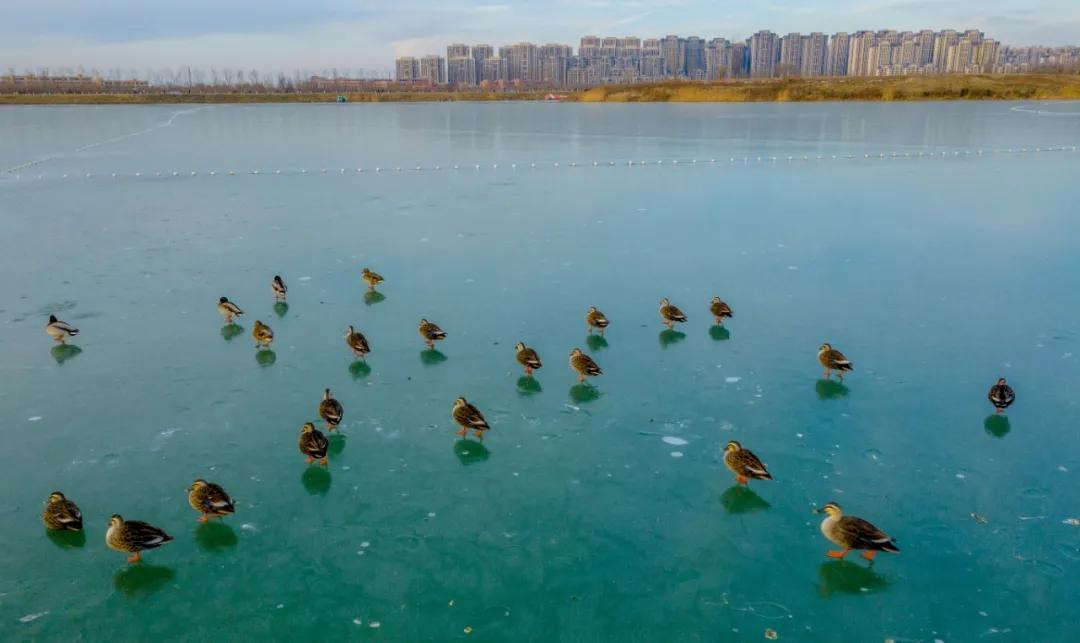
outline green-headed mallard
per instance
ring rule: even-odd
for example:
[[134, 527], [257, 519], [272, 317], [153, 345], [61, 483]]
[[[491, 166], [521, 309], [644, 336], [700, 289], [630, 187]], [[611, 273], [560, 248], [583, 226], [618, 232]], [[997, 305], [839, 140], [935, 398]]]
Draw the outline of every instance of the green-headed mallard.
[[814, 513], [825, 513], [826, 517], [821, 524], [821, 531], [827, 539], [844, 548], [840, 551], [828, 551], [827, 556], [834, 558], [842, 558], [851, 550], [862, 550], [862, 557], [872, 561], [879, 550], [898, 554], [900, 550], [891, 537], [866, 520], [857, 517], [844, 515], [840, 506], [834, 502], [829, 502]]
[[737, 484], [747, 484], [749, 479], [764, 480], [772, 480], [772, 477], [765, 466], [754, 453], [741, 447], [740, 443], [734, 440], [728, 442], [725, 449], [723, 459], [726, 466], [737, 475]]
[[356, 357], [361, 360], [365, 358], [366, 354], [370, 352], [370, 347], [366, 338], [361, 332], [357, 331], [350, 325], [345, 336], [346, 343], [353, 352]]
[[301, 453], [306, 456], [308, 465], [317, 459], [322, 466], [327, 465], [328, 461], [327, 455], [329, 443], [326, 437], [323, 433], [316, 429], [313, 423], [308, 422], [303, 425], [301, 430], [298, 442], [298, 446]]
[[217, 307], [218, 312], [225, 317], [226, 324], [232, 324], [235, 316], [244, 315], [243, 311], [226, 297], [222, 296], [219, 300]]
[[456, 435], [464, 437], [469, 429], [474, 429], [477, 439], [483, 439], [483, 432], [489, 430], [490, 426], [482, 414], [475, 406], [468, 402], [462, 396], [455, 400], [452, 411], [453, 418], [460, 428]]
[[542, 365], [540, 358], [535, 350], [526, 346], [523, 342], [519, 342], [515, 345], [516, 357], [517, 361], [523, 366], [526, 375], [531, 375], [535, 369], [540, 369]]
[[818, 356], [819, 362], [825, 369], [825, 379], [830, 378], [833, 370], [837, 371], [839, 379], [843, 381], [843, 376], [844, 372], [853, 370], [853, 366], [843, 353], [837, 350], [833, 349], [829, 343], [823, 343], [819, 349]]
[[1013, 403], [1015, 399], [1015, 394], [1012, 388], [1006, 382], [1005, 378], [999, 378], [996, 383], [989, 391], [988, 398], [995, 407], [995, 413], [1001, 413]]
[[65, 322], [60, 320], [54, 315], [50, 315], [44, 331], [57, 342], [63, 344], [67, 336], [74, 336], [80, 333], [78, 329]]
[[378, 285], [382, 283], [384, 279], [381, 275], [372, 271], [365, 267], [362, 271], [362, 278], [368, 285], [370, 290], [374, 291]]
[[268, 349], [274, 338], [274, 334], [271, 328], [259, 320], [256, 320], [252, 332], [252, 336], [256, 343], [256, 347], [259, 348], [264, 347]]
[[326, 423], [326, 427], [328, 431], [332, 431], [341, 423], [343, 416], [343, 408], [340, 402], [333, 398], [331, 394], [331, 390], [327, 388], [324, 392], [324, 395], [318, 406], [318, 413]]
[[287, 292], [287, 288], [283, 280], [279, 275], [274, 275], [271, 285], [276, 300], [283, 301], [286, 299]]
[[419, 325], [418, 330], [419, 334], [424, 338], [425, 342], [429, 348], [433, 348], [435, 341], [446, 339], [446, 333], [437, 325], [423, 318]]
[[663, 298], [660, 303], [659, 313], [664, 323], [670, 330], [675, 322], [683, 323], [687, 321], [686, 315], [677, 307], [671, 304], [667, 298]]
[[727, 304], [718, 297], [714, 296], [711, 301], [709, 311], [714, 316], [715, 324], [718, 325], [723, 325], [723, 320], [725, 317], [730, 318], [733, 316], [733, 312], [729, 305]]
[[114, 514], [111, 518], [105, 537], [107, 546], [117, 551], [134, 554], [126, 560], [130, 563], [141, 561], [141, 551], [157, 548], [174, 539], [161, 529], [141, 521], [126, 521], [118, 514]]
[[584, 382], [587, 376], [598, 376], [602, 374], [602, 370], [600, 368], [592, 358], [582, 352], [579, 348], [575, 348], [570, 354], [569, 363], [573, 370], [578, 373], [578, 382]]
[[54, 491], [48, 498], [42, 517], [44, 524], [51, 530], [81, 531], [83, 526], [81, 512], [73, 501], [67, 499], [62, 492]]
[[591, 335], [594, 329], [597, 329], [602, 336], [605, 328], [609, 325], [608, 319], [594, 306], [590, 306], [585, 317], [587, 324], [588, 331]]
[[191, 507], [201, 513], [198, 522], [207, 522], [210, 517], [220, 517], [235, 513], [235, 507], [229, 495], [220, 485], [198, 478], [188, 489], [188, 501]]

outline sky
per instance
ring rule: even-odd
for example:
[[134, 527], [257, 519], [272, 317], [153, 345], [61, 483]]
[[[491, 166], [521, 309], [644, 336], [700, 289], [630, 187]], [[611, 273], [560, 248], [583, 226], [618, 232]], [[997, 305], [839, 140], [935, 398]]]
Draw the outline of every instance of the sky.
[[388, 70], [396, 56], [442, 53], [450, 42], [507, 44], [524, 40], [577, 45], [581, 35], [658, 37], [668, 34], [741, 39], [762, 28], [777, 32], [852, 31], [863, 29], [978, 29], [1006, 44], [1080, 44], [1080, 0], [665, 0], [483, 0], [473, 3], [458, 0], [181, 0], [0, 0], [0, 71], [83, 66], [87, 69], [208, 68], [256, 69], [266, 72], [300, 69]]

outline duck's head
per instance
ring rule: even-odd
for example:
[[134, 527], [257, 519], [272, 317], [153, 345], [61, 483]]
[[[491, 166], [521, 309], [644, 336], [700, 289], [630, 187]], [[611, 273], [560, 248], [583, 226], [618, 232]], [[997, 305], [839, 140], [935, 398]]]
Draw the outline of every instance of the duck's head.
[[660, 302], [661, 307], [662, 306], [668, 306], [670, 303], [668, 298], [663, 298]]
[[997, 381], [997, 385], [1006, 385], [1006, 379], [1004, 378], [999, 378]]
[[301, 433], [311, 433], [316, 430], [314, 424], [310, 422], [306, 422], [301, 429]]
[[369, 275], [370, 273], [370, 272], [369, 268], [366, 267], [362, 269], [362, 274], [365, 275]]
[[54, 315], [50, 315], [49, 318], [49, 323], [54, 323], [58, 321], [57, 317]]
[[523, 342], [518, 342], [515, 346], [515, 351], [518, 352], [524, 351], [526, 347]]
[[728, 442], [725, 448], [725, 453], [736, 452], [741, 450], [741, 444], [738, 442], [733, 440]]
[[224, 296], [223, 296], [219, 298], [219, 303], [225, 304], [223, 303], [228, 303], [228, 298]]
[[197, 490], [207, 486], [208, 482], [203, 479], [199, 478], [194, 481], [188, 490], [189, 492]]
[[328, 400], [331, 399], [331, 390], [328, 388], [324, 390], [324, 400]]
[[64, 494], [58, 491], [54, 491], [49, 495], [48, 500], [49, 504], [53, 503], [60, 502], [67, 500]]
[[458, 408], [463, 406], [467, 403], [465, 398], [463, 397], [458, 397], [454, 402], [454, 408]]
[[349, 325], [347, 329], [347, 335], [351, 335], [355, 333], [354, 328], [352, 325]]
[[109, 528], [120, 526], [124, 521], [120, 514], [114, 514], [110, 517], [109, 524]]
[[570, 356], [572, 357], [577, 356], [582, 354], [582, 352], [580, 348], [575, 348], [570, 352]]
[[815, 513], [823, 513], [830, 517], [841, 517], [843, 514], [841, 507], [837, 503], [830, 501], [819, 509], [815, 510]]
[[829, 343], [824, 343], [819, 347], [819, 352], [823, 352], [828, 351], [833, 349]]
[[421, 319], [420, 324], [422, 326], [426, 325], [429, 323], [427, 319]]
[[588, 314], [589, 312], [590, 314], [598, 312], [596, 307], [594, 306], [590, 306], [588, 310]]
[[721, 299], [717, 296], [714, 296], [710, 302], [714, 304], [721, 303]]

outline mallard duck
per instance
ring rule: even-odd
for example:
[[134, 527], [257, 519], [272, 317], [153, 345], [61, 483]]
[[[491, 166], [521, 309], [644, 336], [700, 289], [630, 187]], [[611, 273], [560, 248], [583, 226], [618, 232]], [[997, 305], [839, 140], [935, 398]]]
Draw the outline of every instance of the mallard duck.
[[372, 271], [365, 267], [362, 271], [362, 278], [368, 285], [370, 290], [374, 291], [376, 287], [384, 281], [384, 278], [379, 274]]
[[898, 554], [900, 550], [891, 537], [866, 520], [857, 517], [844, 515], [840, 506], [834, 502], [829, 502], [814, 513], [825, 513], [826, 517], [821, 524], [821, 531], [828, 540], [842, 547], [841, 551], [828, 551], [827, 556], [834, 558], [842, 558], [851, 550], [862, 550], [862, 557], [872, 561], [879, 550]]
[[343, 408], [340, 402], [332, 397], [330, 389], [325, 389], [323, 398], [318, 405], [318, 414], [324, 419], [328, 431], [333, 431], [341, 422], [343, 415]]
[[67, 336], [76, 336], [80, 331], [67, 323], [58, 319], [55, 315], [50, 315], [45, 329], [46, 333], [52, 337], [58, 343], [63, 344]]
[[220, 517], [235, 513], [235, 507], [229, 495], [220, 485], [206, 481], [200, 478], [195, 480], [188, 490], [188, 501], [192, 508], [201, 513], [198, 522], [207, 522], [210, 517]]
[[490, 426], [480, 411], [473, 405], [467, 402], [464, 397], [460, 397], [455, 400], [452, 411], [453, 418], [460, 428], [456, 435], [464, 437], [470, 428], [474, 430], [475, 436], [479, 439], [483, 439], [483, 432], [489, 430]]
[[256, 342], [256, 347], [258, 348], [262, 347], [269, 348], [270, 345], [274, 338], [274, 334], [271, 328], [259, 320], [256, 320], [252, 331], [252, 336]]
[[356, 330], [350, 325], [345, 336], [346, 343], [357, 358], [363, 360], [370, 351], [370, 347], [366, 338], [363, 334]]
[[667, 298], [663, 298], [660, 303], [659, 313], [664, 323], [670, 330], [675, 322], [683, 323], [687, 321], [685, 314], [677, 307], [671, 304]]
[[43, 521], [47, 528], [55, 530], [80, 531], [83, 527], [81, 511], [73, 501], [66, 499], [63, 493], [56, 491], [49, 495], [42, 517]]
[[714, 318], [716, 325], [723, 325], [723, 320], [725, 317], [730, 318], [733, 316], [733, 311], [727, 304], [718, 297], [713, 297], [709, 309]]
[[1001, 413], [1013, 403], [1015, 399], [1015, 394], [1012, 388], [1006, 382], [1005, 378], [999, 378], [996, 384], [989, 389], [988, 398], [995, 407], [995, 413]]
[[244, 315], [243, 311], [226, 297], [222, 296], [219, 300], [217, 307], [218, 312], [225, 317], [226, 324], [232, 324], [235, 316]]
[[749, 479], [764, 480], [772, 480], [772, 477], [765, 466], [754, 453], [741, 447], [740, 443], [736, 441], [729, 441], [725, 449], [723, 459], [725, 464], [737, 477], [737, 483], [746, 485]]
[[429, 348], [434, 348], [434, 341], [446, 339], [446, 333], [437, 325], [422, 318], [418, 328], [419, 333], [424, 339]]
[[318, 459], [320, 464], [325, 466], [328, 462], [327, 455], [329, 443], [326, 437], [323, 433], [316, 429], [313, 423], [308, 422], [303, 425], [301, 430], [298, 442], [298, 446], [301, 453], [307, 457], [307, 463], [309, 464]]
[[608, 319], [594, 306], [590, 306], [585, 317], [587, 323], [588, 331], [591, 335], [593, 329], [597, 329], [602, 336], [605, 328], [609, 325]]
[[587, 376], [598, 376], [602, 374], [602, 371], [592, 358], [582, 352], [579, 348], [575, 348], [570, 354], [569, 362], [572, 369], [578, 373], [578, 382], [584, 382]]
[[126, 561], [130, 563], [141, 561], [141, 551], [157, 548], [174, 539], [161, 529], [141, 521], [125, 521], [120, 514], [114, 514], [111, 518], [105, 538], [108, 547], [121, 552], [134, 553]]
[[274, 275], [271, 285], [276, 301], [285, 301], [287, 293], [287, 288], [283, 280], [279, 275]]
[[541, 361], [536, 351], [519, 341], [515, 346], [516, 356], [517, 361], [523, 366], [526, 375], [532, 375], [533, 370], [542, 368]]
[[844, 372], [853, 370], [853, 365], [840, 351], [833, 349], [829, 343], [823, 343], [819, 349], [818, 356], [819, 362], [825, 369], [825, 379], [830, 378], [833, 370], [837, 371], [839, 379], [842, 381]]

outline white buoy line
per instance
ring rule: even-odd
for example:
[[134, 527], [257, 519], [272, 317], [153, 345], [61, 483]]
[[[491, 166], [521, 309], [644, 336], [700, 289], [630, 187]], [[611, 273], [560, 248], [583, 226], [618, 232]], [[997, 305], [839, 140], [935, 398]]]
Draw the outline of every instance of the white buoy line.
[[[520, 168], [529, 170], [544, 169], [587, 169], [608, 167], [641, 168], [650, 167], [696, 167], [712, 165], [793, 165], [801, 163], [844, 162], [885, 162], [906, 160], [926, 160], [973, 157], [1077, 152], [1079, 146], [1032, 147], [961, 150], [818, 155], [794, 154], [779, 156], [733, 156], [728, 158], [701, 160], [695, 158], [679, 159], [635, 160], [543, 161], [502, 164], [502, 169], [516, 171]], [[307, 168], [292, 169], [210, 170], [156, 170], [127, 172], [76, 172], [50, 176], [42, 174], [26, 175], [19, 171], [34, 166], [26, 164], [7, 170], [3, 173], [17, 180], [28, 178], [43, 180], [49, 178], [99, 180], [104, 178], [151, 177], [155, 179], [184, 178], [249, 175], [254, 176], [291, 176], [312, 174]], [[460, 171], [468, 168], [474, 172], [500, 170], [500, 163], [472, 163], [464, 165], [415, 165], [410, 167], [401, 165], [347, 168], [319, 168], [318, 175], [352, 176], [389, 171], [397, 173], [405, 172]]]

